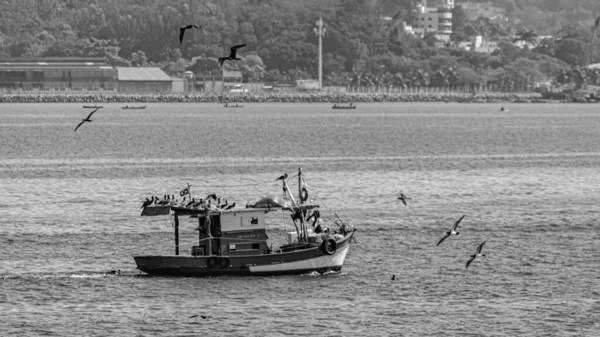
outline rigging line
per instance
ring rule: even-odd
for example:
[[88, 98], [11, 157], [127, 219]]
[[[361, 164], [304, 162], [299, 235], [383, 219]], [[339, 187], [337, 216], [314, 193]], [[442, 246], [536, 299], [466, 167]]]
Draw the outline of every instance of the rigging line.
[[[327, 210], [332, 212], [334, 211], [332, 208], [328, 207], [326, 203], [321, 199], [318, 196], [317, 189], [313, 188], [305, 179], [303, 176], [303, 178], [304, 182], [306, 186], [307, 187], [315, 191], [314, 196], [315, 194], [315, 199], [319, 201], [324, 207]], [[335, 222], [334, 220], [333, 222]]]

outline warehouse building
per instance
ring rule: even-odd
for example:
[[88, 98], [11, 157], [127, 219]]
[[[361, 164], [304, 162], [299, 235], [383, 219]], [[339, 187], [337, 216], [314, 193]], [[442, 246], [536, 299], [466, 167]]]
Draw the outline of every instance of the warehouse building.
[[117, 71], [105, 62], [104, 58], [70, 58], [62, 57], [32, 58], [22, 57], [18, 58], [2, 57], [0, 61], [0, 92], [25, 91], [42, 91], [46, 92], [75, 91], [116, 91]]
[[173, 79], [165, 73], [160, 68], [150, 67], [143, 67], [133, 68], [117, 67], [118, 89], [119, 93], [171, 93], [173, 90]]

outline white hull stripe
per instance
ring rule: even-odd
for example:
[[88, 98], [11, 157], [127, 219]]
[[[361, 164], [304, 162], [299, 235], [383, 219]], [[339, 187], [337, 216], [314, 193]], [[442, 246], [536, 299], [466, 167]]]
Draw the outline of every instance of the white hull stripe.
[[298, 261], [287, 263], [274, 264], [270, 265], [253, 266], [249, 266], [250, 272], [270, 272], [281, 271], [322, 269], [324, 268], [341, 267], [343, 264], [350, 245], [346, 245], [343, 249], [339, 250], [333, 255], [325, 255], [306, 260]]

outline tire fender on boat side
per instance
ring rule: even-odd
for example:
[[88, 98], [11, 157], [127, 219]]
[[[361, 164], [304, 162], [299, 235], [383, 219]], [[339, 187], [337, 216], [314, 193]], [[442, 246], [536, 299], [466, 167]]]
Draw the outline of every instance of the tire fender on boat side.
[[222, 268], [228, 268], [230, 265], [230, 259], [226, 257], [224, 257], [219, 259], [219, 266]]
[[301, 196], [301, 200], [303, 203], [307, 201], [309, 196], [308, 192], [305, 186], [304, 188], [303, 186]]
[[211, 256], [207, 261], [207, 265], [209, 268], [213, 268], [216, 267], [219, 262], [219, 261], [218, 257], [214, 256]]
[[337, 242], [333, 239], [328, 239], [322, 242], [322, 249], [325, 254], [330, 255], [331, 255], [335, 254], [337, 247]]

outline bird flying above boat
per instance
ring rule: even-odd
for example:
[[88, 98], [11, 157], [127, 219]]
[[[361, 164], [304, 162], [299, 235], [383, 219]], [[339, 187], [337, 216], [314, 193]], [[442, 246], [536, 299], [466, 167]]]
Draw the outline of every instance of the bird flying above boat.
[[92, 122], [92, 120], [90, 118], [95, 112], [99, 110], [99, 108], [94, 109], [89, 115], [78, 124], [74, 131], [75, 132], [80, 126], [86, 122]]
[[440, 239], [436, 246], [438, 246], [447, 238], [452, 235], [458, 235], [459, 233], [460, 232], [456, 232], [456, 230], [459, 224], [465, 216], [464, 214], [462, 217], [455, 222], [451, 230], [445, 232], [445, 236]]
[[485, 257], [486, 255], [481, 253], [482, 248], [486, 241], [484, 241], [478, 246], [475, 254], [470, 256], [472, 257], [467, 261], [465, 270], [466, 269], [467, 269], [471, 263], [475, 260], [475, 258], [479, 256], [481, 257]]
[[151, 199], [146, 198], [146, 199], [142, 206], [140, 207], [143, 208], [149, 206], [154, 202], [154, 197], [153, 195]]
[[241, 58], [237, 58], [237, 49], [241, 48], [246, 46], [246, 44], [242, 44], [240, 45], [236, 45], [231, 47], [230, 49], [231, 51], [229, 56], [225, 57], [219, 57], [219, 62], [220, 66], [223, 66], [223, 63], [227, 60], [241, 60]]
[[191, 24], [189, 25], [183, 26], [179, 28], [180, 33], [179, 37], [180, 43], [181, 44], [186, 30], [189, 29], [195, 28], [197, 29], [201, 29], [205, 35], [207, 35], [206, 31], [203, 29], [201, 25], [195, 25]]
[[402, 191], [400, 191], [400, 195], [399, 195], [398, 199], [401, 200], [404, 205], [407, 205], [406, 199], [407, 199], [405, 195], [404, 195]]
[[285, 174], [276, 179], [276, 181], [278, 180], [282, 180], [287, 179], [288, 175], [286, 172]]

